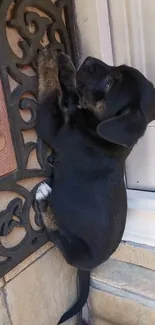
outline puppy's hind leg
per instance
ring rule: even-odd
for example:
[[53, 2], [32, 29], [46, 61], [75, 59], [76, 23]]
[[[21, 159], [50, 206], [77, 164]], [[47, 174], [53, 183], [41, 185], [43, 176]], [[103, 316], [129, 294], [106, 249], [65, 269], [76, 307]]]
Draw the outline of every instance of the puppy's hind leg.
[[[68, 238], [66, 237], [58, 226], [53, 212], [52, 209], [52, 189], [49, 185], [45, 183], [41, 183], [37, 189], [35, 199], [36, 199], [38, 208], [40, 212], [41, 219], [47, 235], [48, 240], [52, 242], [59, 248], [62, 253], [66, 258], [66, 248], [68, 248], [68, 244], [70, 249], [71, 244], [72, 243], [68, 242]], [[68, 257], [68, 253], [67, 251], [67, 255]]]
[[52, 209], [52, 189], [49, 185], [45, 183], [41, 183], [38, 188], [36, 192], [36, 196], [35, 196], [37, 203], [38, 208], [40, 213], [41, 219], [42, 222], [47, 234], [47, 236], [49, 240], [54, 242], [55, 237], [54, 232], [58, 230], [58, 226], [57, 226], [56, 222]]

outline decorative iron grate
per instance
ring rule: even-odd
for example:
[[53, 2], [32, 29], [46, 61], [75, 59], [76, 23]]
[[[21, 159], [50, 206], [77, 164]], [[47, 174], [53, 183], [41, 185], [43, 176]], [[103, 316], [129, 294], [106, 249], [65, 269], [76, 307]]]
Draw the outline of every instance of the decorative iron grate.
[[56, 1], [48, 0], [0, 0], [0, 76], [1, 78], [0, 99], [0, 204], [0, 278], [36, 250], [46, 242], [46, 238], [43, 231], [37, 223], [38, 214], [37, 209], [33, 204], [34, 195], [39, 182], [44, 178], [48, 177], [51, 173], [50, 167], [47, 163], [48, 149], [46, 145], [36, 135], [34, 130], [37, 106], [37, 97], [36, 62], [35, 62], [37, 51], [49, 42], [53, 43], [53, 47], [62, 49], [75, 59], [74, 51], [75, 47], [74, 40], [73, 9], [71, 0], [60, 0]]

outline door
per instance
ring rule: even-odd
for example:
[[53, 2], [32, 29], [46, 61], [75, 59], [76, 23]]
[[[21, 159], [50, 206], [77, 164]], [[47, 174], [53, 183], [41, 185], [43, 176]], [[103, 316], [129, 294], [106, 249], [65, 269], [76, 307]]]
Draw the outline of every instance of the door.
[[[134, 67], [140, 70], [151, 81], [155, 84], [155, 0], [101, 0], [86, 0], [83, 8], [83, 0], [75, 0], [78, 25], [80, 30], [82, 53], [82, 61], [86, 56], [91, 55], [100, 58], [107, 63], [113, 65], [117, 65], [126, 64]], [[144, 244], [155, 246], [155, 176], [155, 146], [154, 142], [155, 136], [155, 120], [148, 127], [145, 135], [137, 144], [130, 155], [126, 163], [126, 180], [128, 199], [128, 214], [126, 227], [124, 235], [124, 240], [132, 241]]]
[[[154, 38], [155, 30], [155, 2], [151, 0], [147, 1], [143, 0], [134, 1], [130, 0], [124, 1], [120, 0], [116, 2], [111, 0], [109, 2], [109, 11], [113, 52], [114, 62], [117, 66], [123, 62], [140, 70], [151, 81], [155, 84], [155, 36]], [[136, 189], [140, 190], [153, 191], [155, 190], [155, 152], [154, 148], [155, 130], [155, 122], [152, 122], [148, 127], [145, 135], [138, 143], [133, 150], [126, 164], [126, 173], [127, 187], [131, 189]]]

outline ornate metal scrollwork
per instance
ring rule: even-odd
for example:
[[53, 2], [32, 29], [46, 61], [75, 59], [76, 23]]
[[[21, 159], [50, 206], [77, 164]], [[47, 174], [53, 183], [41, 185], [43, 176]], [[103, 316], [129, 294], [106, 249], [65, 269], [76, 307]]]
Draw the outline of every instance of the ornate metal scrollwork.
[[[38, 182], [47, 177], [51, 174], [51, 170], [47, 162], [48, 153], [48, 149], [41, 139], [25, 141], [23, 134], [32, 130], [35, 128], [35, 122], [37, 106], [36, 58], [37, 51], [42, 48], [43, 44], [52, 43], [53, 47], [62, 49], [69, 54], [75, 59], [74, 50], [74, 38], [73, 34], [74, 30], [72, 4], [72, 0], [58, 0], [54, 2], [50, 0], [1, 0], [0, 6], [0, 75], [10, 127], [12, 140], [17, 166], [16, 170], [0, 176], [0, 196], [2, 201], [2, 194], [14, 193], [14, 198], [9, 201], [5, 208], [0, 211], [0, 277], [1, 277], [42, 245], [46, 242], [46, 238], [41, 227], [33, 227], [30, 218], [30, 210], [34, 211], [34, 222], [37, 223], [38, 213], [37, 209], [33, 203], [37, 183], [30, 189], [23, 186], [23, 181], [37, 179]], [[15, 228], [23, 228], [25, 234], [20, 242], [12, 246], [4, 245], [4, 239], [8, 237]], [[35, 149], [37, 160], [37, 166], [28, 168], [29, 157]], [[18, 52], [14, 50], [9, 39], [10, 35], [16, 35]], [[31, 118], [25, 120], [22, 115], [28, 111]], [[14, 87], [11, 86], [10, 80], [13, 81]]]

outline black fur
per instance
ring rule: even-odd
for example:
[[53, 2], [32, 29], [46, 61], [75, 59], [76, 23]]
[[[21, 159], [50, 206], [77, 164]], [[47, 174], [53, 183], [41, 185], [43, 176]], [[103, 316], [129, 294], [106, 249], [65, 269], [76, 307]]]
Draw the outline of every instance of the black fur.
[[155, 118], [155, 95], [153, 85], [138, 71], [127, 66], [111, 67], [94, 58], [87, 58], [77, 72], [77, 89], [79, 93], [81, 102], [77, 107], [74, 102], [74, 96], [70, 98], [70, 113], [68, 121], [64, 122], [63, 113], [60, 108], [53, 89], [51, 89], [51, 95], [39, 106], [37, 132], [54, 150], [56, 157], [54, 165], [54, 178], [52, 182], [52, 208], [59, 230], [49, 233], [49, 239], [53, 241], [62, 252], [67, 262], [87, 274], [82, 281], [81, 294], [76, 305], [62, 317], [59, 324], [68, 319], [80, 310], [86, 301], [88, 295], [90, 272], [93, 268], [106, 261], [117, 248], [121, 240], [124, 230], [126, 220], [127, 208], [126, 190], [124, 180], [125, 161], [133, 146], [144, 133], [148, 123]]

